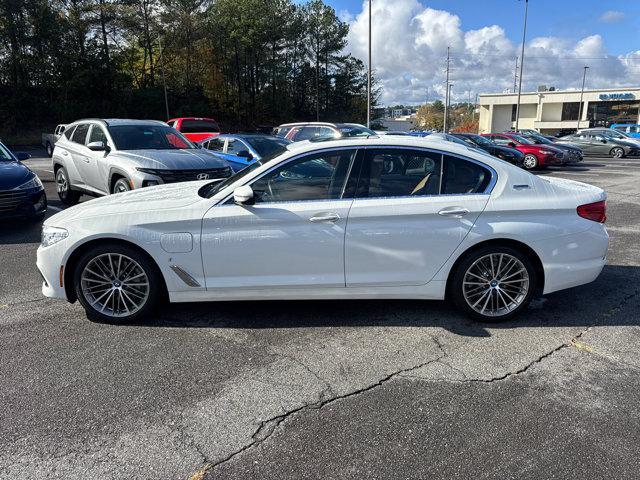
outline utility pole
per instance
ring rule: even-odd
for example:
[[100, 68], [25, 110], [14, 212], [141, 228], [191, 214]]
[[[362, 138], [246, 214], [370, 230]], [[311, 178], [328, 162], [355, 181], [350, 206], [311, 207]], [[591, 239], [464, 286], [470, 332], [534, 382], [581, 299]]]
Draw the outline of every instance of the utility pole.
[[528, 0], [525, 0], [525, 13], [524, 22], [522, 43], [522, 47], [520, 61], [520, 72], [518, 84], [518, 90], [516, 111], [515, 128], [515, 132], [518, 132], [519, 117], [520, 103], [522, 84], [523, 70], [524, 59], [524, 55], [526, 36], [526, 32], [528, 9]]
[[372, 66], [372, 43], [371, 39], [372, 21], [372, 0], [369, 0], [369, 12], [368, 47], [368, 65], [367, 88], [367, 122], [366, 126], [370, 129], [371, 111], [371, 88]]
[[[453, 84], [451, 83], [449, 83], [448, 88], [448, 101], [449, 105], [447, 107], [447, 116], [449, 116], [450, 107], [451, 99], [451, 90], [453, 86]], [[448, 117], [447, 119], [447, 124], [449, 124]], [[445, 133], [449, 132], [447, 131], [449, 130], [445, 130]]]
[[445, 106], [444, 111], [443, 130], [446, 134], [448, 127], [448, 115], [449, 93], [449, 82], [450, 52], [450, 48], [448, 45], [447, 50], [446, 70], [445, 93]]
[[165, 75], [165, 65], [161, 41], [160, 36], [158, 39], [159, 44], [160, 56], [159, 61], [161, 61], [162, 67], [162, 79], [164, 92], [164, 96], [166, 115], [166, 119], [169, 120], [170, 118], [168, 100], [167, 89]]
[[587, 70], [589, 67], [584, 65], [582, 85], [580, 99], [579, 108], [579, 112], [577, 124], [577, 130], [581, 129], [580, 128], [580, 122], [582, 117], [583, 103], [583, 96], [585, 84]]
[[514, 74], [514, 83], [513, 92], [515, 93], [517, 87], [518, 71], [518, 63], [519, 57], [516, 56]]

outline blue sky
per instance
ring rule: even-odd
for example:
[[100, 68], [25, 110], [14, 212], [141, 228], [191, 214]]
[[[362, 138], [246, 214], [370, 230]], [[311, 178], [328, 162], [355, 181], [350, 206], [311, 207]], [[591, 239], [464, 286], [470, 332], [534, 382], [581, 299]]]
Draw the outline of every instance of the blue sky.
[[[632, 50], [640, 50], [640, 0], [613, 1], [609, 0], [529, 0], [528, 38], [543, 36], [561, 36], [573, 39], [579, 39], [594, 34], [601, 34], [609, 51], [614, 54], [622, 54]], [[524, 0], [420, 0], [421, 5], [435, 9], [448, 11], [459, 16], [464, 30], [481, 28], [485, 26], [496, 24], [502, 27], [509, 38], [516, 42], [521, 42], [524, 8]], [[338, 12], [346, 11], [354, 16], [361, 12], [363, 3], [361, 0], [324, 0]], [[620, 12], [625, 17], [618, 20], [615, 15], [607, 22], [600, 19], [601, 15], [608, 11]], [[381, 0], [389, 3], [395, 0]]]
[[[500, 92], [513, 89], [515, 57], [519, 57], [525, 0], [373, 0], [373, 67], [377, 81], [382, 90], [381, 102], [385, 104], [422, 102], [426, 98], [441, 98], [445, 92], [444, 69], [447, 47], [452, 49], [453, 101], [474, 98], [477, 93]], [[574, 89], [580, 86], [583, 66], [589, 65], [586, 88], [608, 88], [640, 85], [640, 0], [530, 0], [523, 84], [524, 91], [534, 91], [537, 85], [554, 86], [561, 89]], [[368, 0], [323, 0], [333, 7], [350, 26], [347, 51], [362, 60], [367, 57], [368, 17]]]

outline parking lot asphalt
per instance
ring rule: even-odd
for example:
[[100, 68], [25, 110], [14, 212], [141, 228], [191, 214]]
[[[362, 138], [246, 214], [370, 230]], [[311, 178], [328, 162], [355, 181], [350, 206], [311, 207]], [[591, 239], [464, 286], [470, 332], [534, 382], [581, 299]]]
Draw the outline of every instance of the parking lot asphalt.
[[[88, 322], [80, 306], [42, 298], [35, 260], [40, 225], [26, 221], [0, 225], [0, 478], [156, 478], [160, 479], [293, 478], [584, 478], [637, 478], [640, 470], [640, 348], [640, 159], [589, 158], [581, 166], [550, 169], [540, 173], [583, 181], [605, 188], [608, 194], [608, 225], [611, 241], [607, 267], [594, 283], [544, 297], [514, 321], [495, 325], [472, 323], [444, 302], [385, 301], [208, 303], [172, 305], [146, 324], [118, 326]], [[28, 160], [45, 183], [52, 213], [60, 208], [47, 159]]]

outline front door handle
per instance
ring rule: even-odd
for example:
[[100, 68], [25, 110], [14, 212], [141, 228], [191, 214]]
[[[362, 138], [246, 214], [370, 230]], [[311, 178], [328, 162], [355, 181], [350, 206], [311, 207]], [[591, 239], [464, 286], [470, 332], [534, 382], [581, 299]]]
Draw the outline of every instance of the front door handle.
[[460, 218], [468, 214], [469, 210], [465, 208], [455, 207], [449, 207], [439, 211], [438, 214], [442, 216], [450, 216], [458, 218]]
[[90, 159], [87, 157], [82, 157], [82, 160], [86, 163], [90, 163]]
[[315, 223], [320, 222], [335, 222], [340, 219], [339, 215], [335, 213], [327, 213], [329, 214], [324, 214], [311, 217], [309, 220], [310, 221]]

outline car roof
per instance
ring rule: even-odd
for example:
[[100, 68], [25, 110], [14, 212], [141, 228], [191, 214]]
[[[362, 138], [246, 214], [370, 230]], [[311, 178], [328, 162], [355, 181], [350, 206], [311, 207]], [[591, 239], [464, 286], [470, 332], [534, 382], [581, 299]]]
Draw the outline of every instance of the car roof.
[[97, 122], [102, 123], [108, 126], [127, 125], [166, 125], [166, 123], [158, 120], [150, 120], [128, 119], [108, 118], [110, 119], [92, 118], [86, 118], [77, 120], [67, 126], [74, 125], [80, 123], [93, 122]]
[[180, 120], [203, 120], [210, 121], [216, 123], [217, 123], [214, 119], [206, 117], [178, 117], [170, 119], [169, 118], [168, 122]]
[[307, 122], [298, 122], [288, 123], [282, 124], [275, 128], [291, 127], [298, 126], [328, 126], [337, 127], [344, 126], [357, 127], [361, 127], [368, 128], [361, 124], [342, 122], [335, 123], [331, 122], [316, 122], [311, 121]]

